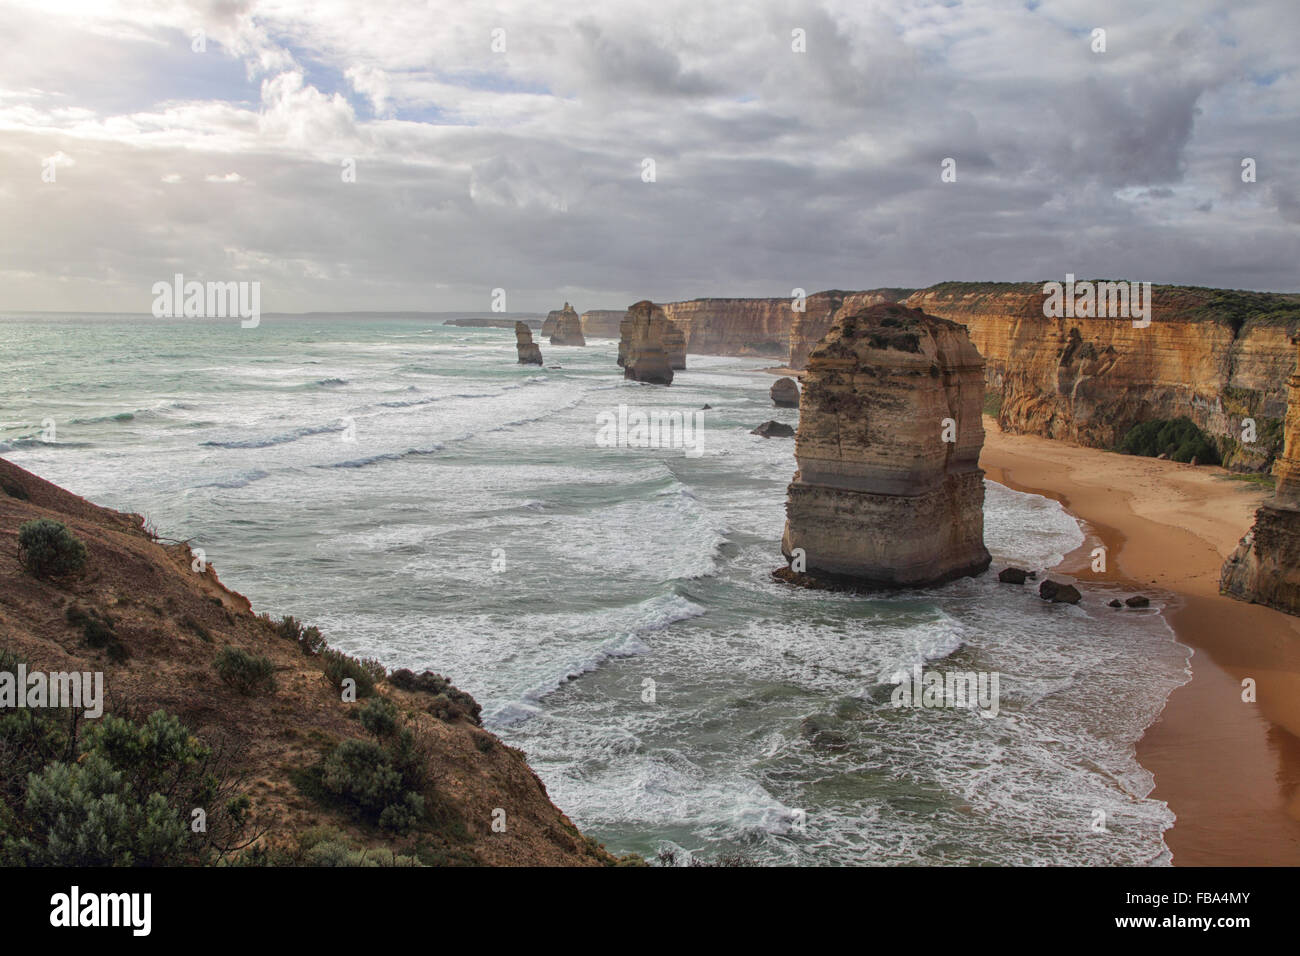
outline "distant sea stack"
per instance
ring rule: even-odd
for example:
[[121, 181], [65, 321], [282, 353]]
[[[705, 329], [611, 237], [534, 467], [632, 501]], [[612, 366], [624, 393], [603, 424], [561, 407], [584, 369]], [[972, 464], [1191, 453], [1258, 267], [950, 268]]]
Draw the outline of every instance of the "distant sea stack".
[[983, 471], [977, 466], [982, 444], [983, 361], [961, 325], [889, 302], [839, 316], [822, 342], [811, 351], [805, 375], [795, 453], [799, 468], [788, 490], [787, 520], [781, 548], [791, 566], [776, 573], [787, 580], [867, 587], [925, 586], [984, 571], [991, 561], [983, 542]]
[[551, 311], [543, 324], [542, 334], [548, 336], [551, 345], [570, 346], [585, 346], [586, 343], [582, 328], [581, 318], [571, 305], [566, 302], [563, 309]]
[[581, 314], [581, 324], [584, 335], [588, 337], [611, 338], [619, 338], [621, 321], [626, 315], [626, 310], [591, 310]]
[[769, 394], [775, 406], [780, 407], [795, 408], [799, 407], [800, 397], [798, 386], [794, 379], [787, 377], [782, 377], [773, 384]]
[[[1284, 448], [1275, 465], [1276, 488], [1274, 496], [1257, 510], [1254, 525], [1222, 568], [1220, 587], [1223, 592], [1243, 600], [1267, 605], [1294, 615], [1300, 615], [1300, 356], [1296, 370], [1289, 379], [1289, 400], [1284, 429]], [[1300, 338], [1294, 338], [1292, 344], [1300, 344]]]
[[517, 344], [518, 364], [529, 364], [542, 365], [543, 361], [540, 348], [532, 339], [532, 332], [524, 322], [516, 322], [515, 329]]
[[668, 385], [673, 381], [673, 371], [666, 345], [669, 323], [662, 309], [646, 299], [631, 306], [621, 324], [621, 330], [618, 363], [624, 367], [624, 378], [643, 382]]

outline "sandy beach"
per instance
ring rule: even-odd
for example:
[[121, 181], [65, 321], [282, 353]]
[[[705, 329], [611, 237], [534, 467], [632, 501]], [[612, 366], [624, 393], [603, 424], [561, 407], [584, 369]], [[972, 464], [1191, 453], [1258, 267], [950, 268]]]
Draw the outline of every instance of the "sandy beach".
[[[1220, 565], [1252, 523], [1255, 509], [1270, 492], [1257, 483], [1230, 478], [1223, 469], [1132, 457], [1031, 436], [1003, 434], [993, 420], [985, 418], [987, 437], [980, 462], [990, 478], [1012, 488], [1055, 498], [1083, 522], [1089, 539], [1058, 568], [1077, 578], [1088, 601], [1088, 581], [1107, 581], [1169, 602], [1164, 610], [1180, 641], [1193, 649], [1191, 681], [1172, 693], [1161, 716], [1138, 745], [1138, 759], [1155, 777], [1154, 797], [1168, 802], [1178, 821], [1165, 835], [1176, 865], [1300, 865], [1300, 619], [1261, 606], [1245, 604], [1218, 594]], [[1100, 543], [1107, 547], [1107, 572], [1092, 573], [1090, 553]], [[1256, 702], [1243, 702], [1243, 680], [1255, 681]]]

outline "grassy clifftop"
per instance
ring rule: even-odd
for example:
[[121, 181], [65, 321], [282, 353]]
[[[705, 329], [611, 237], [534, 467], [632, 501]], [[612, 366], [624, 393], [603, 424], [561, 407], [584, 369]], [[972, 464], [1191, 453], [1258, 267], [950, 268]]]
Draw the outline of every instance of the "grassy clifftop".
[[[157, 541], [140, 518], [96, 506], [0, 459], [0, 672], [102, 672], [105, 716], [88, 720], [77, 710], [0, 708], [0, 856], [9, 864], [174, 863], [368, 865], [610, 865], [618, 862], [582, 834], [553, 804], [520, 753], [481, 728], [474, 701], [438, 675], [396, 672], [331, 651], [316, 629], [255, 614], [245, 598], [222, 585], [210, 565], [200, 568], [188, 544]], [[86, 548], [81, 566], [45, 574], [18, 545], [21, 526], [40, 520], [59, 523]]]

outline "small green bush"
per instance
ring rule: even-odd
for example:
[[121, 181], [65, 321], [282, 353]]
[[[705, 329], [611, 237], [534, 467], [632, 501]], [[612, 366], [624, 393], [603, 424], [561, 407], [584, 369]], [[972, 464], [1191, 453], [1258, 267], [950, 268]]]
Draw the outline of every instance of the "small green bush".
[[1186, 416], [1171, 420], [1156, 420], [1142, 423], [1134, 427], [1125, 435], [1118, 448], [1121, 453], [1151, 457], [1157, 457], [1162, 454], [1175, 461], [1186, 463], [1195, 458], [1199, 464], [1217, 464], [1221, 461], [1217, 448], [1209, 436]]
[[278, 622], [274, 622], [269, 615], [263, 615], [263, 619], [270, 623], [278, 635], [283, 638], [297, 643], [301, 651], [308, 656], [316, 656], [326, 649], [327, 643], [320, 630], [314, 626], [306, 627], [292, 616], [285, 616]]
[[466, 718], [476, 725], [481, 726], [481, 707], [471, 695], [457, 688], [444, 676], [428, 670], [418, 674], [408, 669], [403, 668], [394, 671], [388, 678], [389, 683], [399, 689], [426, 694], [432, 698], [426, 709], [440, 719], [450, 722], [462, 717]]
[[275, 690], [274, 665], [266, 656], [253, 655], [235, 647], [226, 647], [219, 652], [213, 665], [224, 682], [236, 689], [241, 694], [247, 696], [257, 693], [268, 693]]
[[205, 642], [212, 643], [213, 641], [211, 634], [206, 627], [192, 616], [187, 614], [180, 619], [178, 623], [189, 630]]
[[338, 691], [342, 691], [346, 679], [350, 678], [355, 681], [356, 693], [358, 698], [372, 697], [376, 692], [376, 682], [386, 676], [385, 668], [376, 661], [367, 659], [357, 659], [334, 649], [327, 649], [319, 655], [323, 662], [325, 675]]
[[20, 526], [18, 539], [20, 563], [35, 576], [44, 578], [61, 576], [81, 570], [84, 566], [87, 554], [86, 546], [69, 531], [64, 524], [47, 518], [27, 522]]
[[16, 499], [23, 500], [29, 500], [29, 496], [25, 489], [20, 485], [7, 481], [0, 481], [0, 490], [3, 490], [5, 494]]
[[386, 738], [392, 736], [397, 730], [398, 711], [395, 705], [382, 697], [377, 696], [365, 702], [361, 707], [359, 713], [360, 722], [367, 731], [378, 738]]

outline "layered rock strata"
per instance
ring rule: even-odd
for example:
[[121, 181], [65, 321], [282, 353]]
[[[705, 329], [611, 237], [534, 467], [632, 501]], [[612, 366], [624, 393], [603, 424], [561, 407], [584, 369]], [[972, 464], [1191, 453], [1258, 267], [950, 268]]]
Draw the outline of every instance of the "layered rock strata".
[[543, 361], [540, 347], [533, 342], [531, 330], [524, 322], [516, 322], [515, 329], [517, 344], [518, 364], [529, 364], [542, 365]]
[[839, 316], [822, 342], [812, 350], [805, 375], [795, 453], [799, 468], [789, 488], [782, 551], [791, 565], [782, 576], [839, 581], [854, 586], [924, 586], [983, 571], [991, 561], [983, 542], [983, 471], [977, 466], [982, 444], [983, 361], [961, 325], [895, 304], [880, 304]]
[[673, 381], [673, 370], [665, 342], [669, 331], [670, 325], [661, 308], [646, 299], [630, 307], [621, 323], [618, 363], [624, 367], [624, 377], [636, 381], [668, 385]]
[[590, 310], [581, 314], [581, 324], [584, 335], [588, 337], [619, 338], [620, 323], [626, 314], [626, 310]]
[[568, 346], [585, 346], [586, 343], [582, 328], [581, 318], [567, 301], [562, 310], [555, 310], [549, 313], [543, 325], [542, 334], [548, 336], [551, 345]]
[[1300, 356], [1295, 370], [1289, 380], [1290, 399], [1285, 420], [1285, 448], [1275, 464], [1276, 487], [1274, 497], [1257, 510], [1254, 524], [1222, 569], [1220, 585], [1222, 591], [1240, 599], [1273, 607], [1291, 614], [1300, 615]]
[[1215, 440], [1225, 465], [1235, 470], [1266, 471], [1282, 447], [1282, 425], [1287, 405], [1286, 382], [1295, 361], [1290, 339], [1300, 330], [1300, 296], [1153, 285], [1149, 325], [1136, 328], [1131, 318], [1091, 317], [1045, 318], [1043, 283], [944, 283], [912, 294], [907, 305], [967, 325], [973, 343], [985, 358], [985, 379], [990, 409], [1004, 430], [1066, 439], [1094, 447], [1114, 448], [1132, 427], [1145, 421], [1188, 417]]
[[684, 370], [686, 366], [686, 354], [685, 335], [676, 325], [667, 319], [667, 325], [664, 337], [664, 347], [668, 354], [670, 367], [675, 370]]
[[765, 356], [797, 368], [802, 366], [808, 353], [827, 331], [835, 315], [844, 307], [853, 310], [882, 301], [896, 301], [907, 296], [913, 290], [897, 289], [881, 289], [864, 292], [825, 291], [809, 295], [800, 303], [792, 297], [770, 298], [704, 298], [663, 304], [666, 316], [682, 330], [686, 338], [686, 352], [697, 354], [747, 355]]

